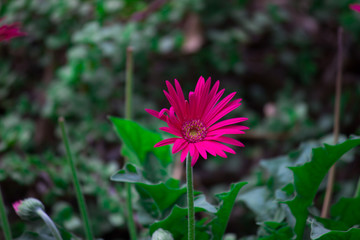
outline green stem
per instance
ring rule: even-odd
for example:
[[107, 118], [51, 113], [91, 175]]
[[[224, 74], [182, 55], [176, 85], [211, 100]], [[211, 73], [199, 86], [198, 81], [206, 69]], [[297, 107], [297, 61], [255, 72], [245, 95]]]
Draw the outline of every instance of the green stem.
[[[132, 120], [132, 103], [133, 81], [133, 51], [132, 47], [128, 47], [127, 50], [126, 67], [126, 71], [125, 94], [125, 118], [130, 120], [131, 118]], [[133, 215], [132, 203], [132, 199], [131, 184], [129, 183], [125, 183], [126, 193], [127, 191], [126, 198], [126, 203], [128, 222], [128, 230], [130, 234], [131, 240], [137, 240], [136, 229], [136, 228]]]
[[132, 102], [133, 74], [133, 51], [132, 47], [128, 47], [127, 49], [126, 68], [126, 73], [125, 92], [125, 118], [128, 119], [132, 119]]
[[11, 232], [9, 224], [6, 213], [6, 210], [3, 199], [1, 189], [0, 190], [0, 214], [2, 225], [3, 233], [4, 231], [5, 240], [11, 240], [12, 238]]
[[52, 233], [56, 240], [62, 240], [62, 238], [59, 232], [54, 223], [46, 213], [40, 208], [39, 207], [36, 211], [37, 214], [42, 218], [45, 223], [50, 229]]
[[78, 203], [84, 224], [85, 231], [86, 237], [87, 240], [91, 240], [94, 239], [93, 236], [89, 221], [86, 205], [83, 194], [82, 195], [81, 189], [77, 175], [76, 170], [72, 156], [69, 144], [69, 141], [66, 132], [65, 126], [65, 122], [64, 118], [60, 117], [59, 120], [62, 136], [65, 146], [67, 154], [68, 160], [68, 162], [71, 168], [73, 183], [75, 187], [75, 190]]
[[188, 240], [195, 240], [195, 221], [194, 202], [193, 182], [193, 170], [191, 164], [191, 159], [189, 155], [188, 154], [186, 161], [186, 170], [187, 188], [187, 192], [188, 212]]
[[355, 190], [355, 193], [354, 198], [360, 198], [360, 177], [357, 184], [356, 192]]
[[135, 222], [134, 221], [132, 207], [132, 201], [131, 184], [129, 183], [125, 183], [125, 185], [127, 192], [126, 202], [128, 218], [128, 229], [130, 234], [131, 240], [135, 240], [137, 239]]

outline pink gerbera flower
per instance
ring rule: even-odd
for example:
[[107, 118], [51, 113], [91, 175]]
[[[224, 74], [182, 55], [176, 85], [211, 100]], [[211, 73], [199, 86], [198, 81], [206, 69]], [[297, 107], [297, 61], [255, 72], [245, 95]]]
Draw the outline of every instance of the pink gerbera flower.
[[[19, 28], [17, 23], [12, 23], [14, 24], [0, 26], [0, 42], [6, 40], [6, 41], [16, 37], [18, 37], [26, 35], [25, 33], [21, 32]], [[1, 18], [0, 21], [1, 23]]]
[[358, 4], [354, 3], [356, 4], [351, 4], [349, 5], [350, 9], [354, 10], [355, 11], [360, 12], [360, 4]]
[[175, 78], [175, 90], [169, 81], [165, 81], [169, 91], [167, 93], [164, 89], [164, 93], [171, 105], [170, 109], [163, 108], [160, 112], [149, 109], [145, 109], [148, 113], [166, 122], [169, 127], [161, 127], [160, 130], [170, 133], [177, 137], [162, 140], [154, 146], [159, 147], [166, 145], [173, 144], [172, 153], [176, 153], [182, 150], [181, 157], [181, 161], [184, 161], [189, 152], [192, 158], [192, 167], [196, 163], [200, 154], [205, 160], [207, 157], [207, 152], [214, 156], [218, 155], [225, 158], [228, 156], [224, 152], [235, 154], [235, 151], [222, 143], [243, 147], [245, 146], [239, 141], [229, 137], [223, 136], [229, 134], [244, 134], [244, 130], [249, 128], [245, 126], [233, 125], [247, 120], [247, 118], [239, 117], [217, 122], [227, 114], [241, 105], [241, 99], [231, 100], [237, 92], [234, 92], [218, 102], [225, 90], [218, 91], [219, 87], [219, 81], [216, 82], [212, 88], [210, 78], [205, 82], [204, 78], [200, 77], [194, 92], [189, 92], [189, 100], [185, 100], [181, 86]]

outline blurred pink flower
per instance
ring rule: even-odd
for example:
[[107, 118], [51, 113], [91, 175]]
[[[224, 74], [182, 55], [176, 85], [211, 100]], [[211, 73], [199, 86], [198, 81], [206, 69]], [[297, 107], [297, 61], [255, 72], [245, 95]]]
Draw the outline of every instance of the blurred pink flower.
[[18, 201], [17, 201], [14, 203], [12, 205], [16, 213], [18, 213], [19, 209], [20, 204], [21, 206], [22, 201], [20, 200]]
[[[0, 42], [3, 41], [7, 41], [12, 39], [13, 38], [22, 36], [26, 35], [25, 33], [21, 32], [17, 23], [15, 23], [8, 25], [4, 25], [0, 26]], [[1, 23], [1, 18], [0, 21]]]
[[354, 3], [355, 4], [351, 4], [349, 5], [350, 9], [351, 9], [360, 13], [360, 4]]
[[234, 92], [218, 102], [225, 90], [225, 88], [218, 92], [219, 84], [218, 80], [211, 89], [210, 77], [205, 83], [204, 77], [200, 77], [196, 86], [195, 91], [189, 93], [189, 100], [185, 100], [181, 86], [175, 78], [175, 89], [169, 81], [165, 81], [169, 91], [167, 93], [164, 89], [164, 93], [171, 105], [170, 109], [163, 108], [160, 112], [149, 109], [145, 109], [148, 113], [166, 122], [169, 127], [161, 127], [160, 130], [170, 133], [177, 137], [162, 140], [154, 146], [157, 147], [173, 144], [172, 153], [176, 153], [182, 150], [181, 157], [181, 161], [184, 161], [189, 152], [192, 157], [192, 166], [194, 166], [200, 155], [207, 160], [207, 152], [214, 156], [218, 155], [225, 158], [228, 156], [224, 152], [235, 154], [235, 151], [222, 143], [245, 147], [241, 142], [229, 137], [223, 136], [229, 134], [245, 134], [243, 130], [250, 129], [245, 126], [233, 125], [248, 119], [243, 117], [229, 119], [220, 122], [216, 122], [241, 105], [241, 99], [231, 100], [237, 92]]

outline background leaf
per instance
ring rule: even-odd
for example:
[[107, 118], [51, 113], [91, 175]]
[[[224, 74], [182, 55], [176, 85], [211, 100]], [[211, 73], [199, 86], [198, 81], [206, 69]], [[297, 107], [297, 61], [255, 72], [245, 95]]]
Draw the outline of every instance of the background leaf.
[[[183, 240], [187, 240], [187, 235], [188, 231], [187, 226], [188, 219], [187, 221], [188, 209], [186, 208], [182, 208], [176, 205], [172, 210], [170, 214], [166, 219], [156, 222], [150, 226], [150, 234], [154, 233], [157, 229], [161, 228], [170, 231], [175, 239]], [[195, 235], [196, 239], [206, 240], [211, 239], [211, 234], [210, 236], [209, 228], [203, 225], [203, 221], [197, 221], [195, 229], [196, 231]], [[205, 210], [196, 206], [195, 207], [195, 212], [199, 212]]]
[[291, 227], [288, 226], [287, 223], [283, 223], [273, 222], [268, 221], [263, 223], [263, 229], [270, 235], [261, 238], [258, 240], [287, 240], [292, 239], [293, 235], [293, 231], [292, 231]]
[[248, 183], [245, 182], [238, 182], [240, 183], [232, 184], [229, 192], [227, 192], [221, 193], [216, 195], [222, 202], [218, 211], [215, 215], [217, 216], [208, 224], [211, 226], [211, 230], [215, 239], [221, 239], [224, 235], [229, 218], [238, 193], [242, 187], [246, 184]]
[[110, 119], [113, 124], [114, 128], [121, 140], [123, 144], [122, 149], [122, 154], [128, 158], [130, 163], [134, 163], [140, 166], [144, 165], [147, 156], [149, 152], [154, 154], [160, 161], [163, 167], [166, 167], [172, 160], [169, 146], [154, 148], [155, 144], [162, 140], [160, 135], [156, 133], [146, 129], [136, 122], [120, 118], [114, 117], [110, 117]]
[[335, 218], [336, 220], [341, 222], [347, 225], [348, 227], [349, 228], [355, 225], [360, 225], [360, 198], [341, 198], [337, 203], [332, 206], [331, 211], [331, 216]]
[[319, 222], [315, 220], [311, 220], [311, 239], [320, 240], [355, 240], [360, 239], [360, 229], [358, 228], [352, 228], [346, 231], [332, 230], [330, 230], [326, 228]]
[[308, 216], [308, 209], [312, 204], [314, 198], [321, 182], [326, 175], [332, 165], [344, 154], [356, 146], [360, 145], [360, 138], [355, 139], [350, 139], [343, 142], [343, 143], [332, 146], [328, 145], [313, 149], [313, 153], [312, 160], [301, 166], [289, 168], [293, 171], [294, 177], [294, 183], [296, 194], [295, 198], [293, 200], [285, 202], [288, 205], [296, 220], [294, 231], [297, 235], [296, 239], [302, 239], [306, 224], [306, 220]]

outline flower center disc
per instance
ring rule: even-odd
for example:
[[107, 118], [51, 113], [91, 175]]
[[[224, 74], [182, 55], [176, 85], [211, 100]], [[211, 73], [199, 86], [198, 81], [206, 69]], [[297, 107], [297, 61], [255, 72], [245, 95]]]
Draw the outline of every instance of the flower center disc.
[[182, 125], [182, 129], [181, 129], [183, 137], [187, 142], [194, 143], [202, 141], [206, 136], [207, 134], [207, 130], [205, 126], [202, 121], [198, 120], [188, 120]]

